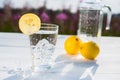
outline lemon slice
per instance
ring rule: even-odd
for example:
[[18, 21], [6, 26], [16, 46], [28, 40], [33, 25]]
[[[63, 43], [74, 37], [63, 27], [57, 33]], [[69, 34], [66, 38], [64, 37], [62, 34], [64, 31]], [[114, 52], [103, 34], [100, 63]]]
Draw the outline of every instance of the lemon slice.
[[24, 14], [19, 20], [19, 27], [22, 32], [27, 35], [33, 34], [34, 33], [38, 31], [39, 31], [39, 30], [41, 26], [41, 22], [40, 18], [36, 15], [32, 13], [26, 13], [28, 14]]

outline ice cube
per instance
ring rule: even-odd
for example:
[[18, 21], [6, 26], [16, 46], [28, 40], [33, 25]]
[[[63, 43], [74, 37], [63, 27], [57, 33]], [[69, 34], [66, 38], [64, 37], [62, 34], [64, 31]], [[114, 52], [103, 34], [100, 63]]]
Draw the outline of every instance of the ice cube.
[[52, 44], [50, 44], [46, 46], [47, 51], [50, 51], [48, 53], [50, 54], [54, 52], [55, 46]]
[[50, 43], [49, 42], [49, 41], [45, 39], [43, 39], [39, 41], [36, 46], [39, 47], [43, 46]]
[[45, 45], [49, 44], [49, 42], [45, 39], [43, 39], [39, 41], [36, 45], [35, 47], [34, 45], [34, 50], [33, 48], [34, 53], [41, 52], [42, 50]]

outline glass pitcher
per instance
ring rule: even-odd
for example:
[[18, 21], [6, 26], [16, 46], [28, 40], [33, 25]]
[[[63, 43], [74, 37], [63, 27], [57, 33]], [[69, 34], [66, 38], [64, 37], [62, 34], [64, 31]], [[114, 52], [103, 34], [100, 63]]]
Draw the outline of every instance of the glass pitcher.
[[110, 25], [111, 17], [111, 8], [108, 6], [103, 5], [100, 0], [84, 0], [80, 3], [79, 8], [79, 26], [77, 34], [82, 40], [86, 41], [90, 41], [90, 40], [92, 41], [99, 42], [99, 38], [101, 37], [102, 25], [103, 20], [103, 16], [104, 12], [103, 14], [103, 9], [106, 8], [108, 9], [107, 14], [107, 21], [106, 30], [109, 30], [110, 28], [109, 23]]

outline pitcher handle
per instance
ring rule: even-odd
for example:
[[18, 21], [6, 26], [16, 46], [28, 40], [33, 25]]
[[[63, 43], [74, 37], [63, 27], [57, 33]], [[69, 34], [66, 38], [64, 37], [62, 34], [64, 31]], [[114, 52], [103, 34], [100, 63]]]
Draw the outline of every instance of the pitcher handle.
[[108, 9], [107, 14], [107, 21], [106, 26], [106, 30], [109, 30], [110, 28], [110, 24], [112, 15], [112, 11], [110, 7], [105, 5], [104, 4], [103, 8], [107, 8]]

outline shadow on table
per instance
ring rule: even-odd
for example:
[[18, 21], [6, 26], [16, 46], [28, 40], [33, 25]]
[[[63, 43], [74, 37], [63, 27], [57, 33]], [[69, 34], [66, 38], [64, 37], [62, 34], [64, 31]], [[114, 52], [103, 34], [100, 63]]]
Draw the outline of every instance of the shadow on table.
[[12, 69], [8, 67], [4, 66], [3, 67], [0, 71], [2, 71], [4, 74], [5, 75], [9, 76], [1, 80], [23, 80], [23, 78], [24, 78], [22, 74], [23, 72], [21, 68], [19, 68], [13, 69], [15, 68]]
[[14, 75], [7, 77], [9, 78], [3, 79], [6, 80], [23, 80], [23, 76], [21, 75], [14, 74]]
[[78, 58], [74, 58], [77, 56], [72, 57], [67, 55], [61, 55], [56, 58], [55, 63], [56, 63], [52, 69], [44, 73], [45, 72], [42, 72], [38, 74], [28, 78], [25, 80], [93, 80], [94, 76], [95, 73], [99, 65], [97, 63], [96, 65], [96, 60], [92, 61], [90, 61], [80, 58], [76, 59]]
[[[93, 80], [94, 78], [94, 76], [99, 65], [95, 63], [98, 61], [94, 60], [93, 61], [82, 59], [84, 58], [79, 58], [76, 56], [60, 55], [55, 59], [55, 63], [53, 67], [49, 70], [45, 72], [38, 73], [33, 75], [28, 75], [30, 76], [25, 79], [22, 78], [24, 78], [23, 75], [22, 75], [19, 73], [16, 72], [21, 72], [19, 70], [15, 71], [16, 70], [11, 70], [7, 71], [9, 75], [10, 74], [12, 75], [7, 78], [3, 80]], [[28, 74], [32, 74], [30, 73], [32, 72], [28, 73]]]

